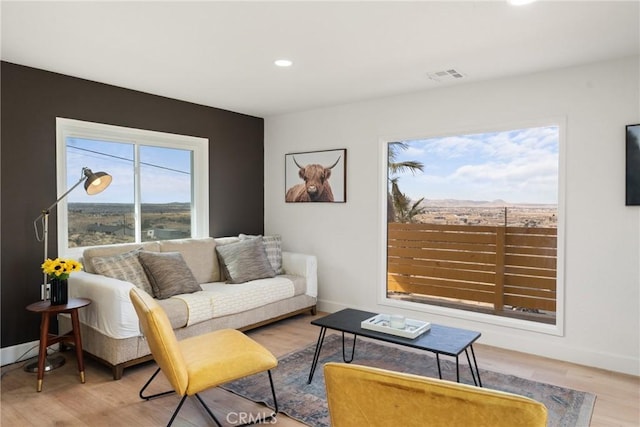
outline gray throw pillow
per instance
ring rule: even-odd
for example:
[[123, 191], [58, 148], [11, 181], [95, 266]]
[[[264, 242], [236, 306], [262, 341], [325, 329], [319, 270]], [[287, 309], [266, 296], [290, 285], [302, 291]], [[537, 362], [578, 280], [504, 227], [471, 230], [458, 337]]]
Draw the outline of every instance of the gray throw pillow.
[[252, 280], [264, 278], [274, 277], [275, 273], [269, 262], [261, 237], [253, 239], [243, 240], [238, 242], [215, 247], [222, 267], [227, 278], [226, 283], [243, 283]]
[[[269, 261], [274, 271], [277, 275], [285, 273], [282, 264], [281, 235], [274, 235], [272, 236], [262, 236], [263, 244]], [[240, 234], [239, 236], [240, 240], [244, 240], [256, 238], [261, 236], [259, 236]]]
[[95, 272], [104, 276], [113, 278], [129, 282], [148, 293], [151, 294], [153, 293], [151, 285], [139, 260], [139, 255], [141, 248], [131, 251], [111, 256], [93, 257], [92, 262]]
[[151, 284], [155, 298], [160, 299], [165, 299], [174, 295], [190, 293], [202, 290], [200, 286], [179, 252], [153, 252], [141, 251], [138, 255]]

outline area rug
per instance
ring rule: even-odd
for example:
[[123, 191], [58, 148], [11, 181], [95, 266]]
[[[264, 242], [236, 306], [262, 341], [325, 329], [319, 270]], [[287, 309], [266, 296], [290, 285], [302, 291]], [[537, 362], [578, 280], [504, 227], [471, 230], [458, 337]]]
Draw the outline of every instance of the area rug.
[[[340, 335], [328, 335], [325, 340], [312, 384], [307, 384], [308, 377], [315, 349], [315, 344], [281, 357], [278, 366], [273, 372], [274, 384], [278, 401], [279, 411], [310, 426], [321, 427], [330, 426], [322, 366], [329, 361], [342, 362], [342, 340]], [[509, 392], [529, 397], [543, 403], [548, 409], [549, 426], [557, 427], [585, 427], [589, 425], [595, 401], [595, 395], [570, 389], [480, 369], [482, 385], [487, 388]], [[353, 363], [432, 377], [438, 377], [435, 357], [427, 352], [417, 352], [387, 345], [377, 342], [358, 339]], [[263, 403], [272, 408], [274, 407], [268, 380], [264, 374], [254, 376], [227, 384], [223, 388], [253, 401]], [[444, 379], [455, 380], [455, 362], [446, 356], [441, 358], [441, 366]], [[474, 384], [465, 357], [461, 354], [460, 363], [460, 379], [463, 383]], [[349, 355], [352, 341], [347, 340], [347, 351]], [[478, 364], [482, 367], [482, 360], [478, 360]]]

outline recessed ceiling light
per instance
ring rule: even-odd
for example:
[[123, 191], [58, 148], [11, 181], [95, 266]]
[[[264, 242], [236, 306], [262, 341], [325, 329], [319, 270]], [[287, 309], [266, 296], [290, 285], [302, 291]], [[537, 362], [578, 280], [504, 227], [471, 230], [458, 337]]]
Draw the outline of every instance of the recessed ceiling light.
[[288, 67], [292, 66], [293, 62], [291, 60], [285, 59], [279, 59], [275, 61], [274, 60], [274, 64], [279, 67]]

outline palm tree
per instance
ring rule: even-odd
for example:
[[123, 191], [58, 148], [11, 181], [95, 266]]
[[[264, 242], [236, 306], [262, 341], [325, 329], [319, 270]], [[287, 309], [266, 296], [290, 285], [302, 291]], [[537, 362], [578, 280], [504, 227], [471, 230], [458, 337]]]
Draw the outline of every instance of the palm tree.
[[423, 197], [411, 204], [411, 200], [405, 194], [401, 192], [397, 184], [398, 176], [390, 180], [392, 186], [391, 195], [393, 203], [395, 221], [403, 223], [411, 223], [415, 222], [414, 217], [425, 212], [425, 208], [419, 206], [425, 198]]
[[387, 218], [388, 222], [400, 221], [401, 222], [412, 222], [414, 216], [424, 212], [424, 208], [418, 208], [418, 205], [425, 199], [422, 198], [409, 207], [410, 201], [401, 191], [398, 185], [398, 176], [393, 176], [399, 173], [408, 171], [414, 174], [423, 171], [424, 167], [423, 163], [418, 161], [408, 161], [396, 162], [400, 150], [405, 150], [409, 148], [408, 144], [404, 142], [390, 142], [388, 145], [388, 178], [389, 182]]
[[409, 171], [414, 174], [419, 171], [422, 172], [424, 167], [423, 163], [418, 161], [412, 161], [396, 162], [399, 150], [405, 150], [409, 148], [408, 144], [405, 142], [390, 142], [388, 145], [388, 172], [390, 176], [402, 172]]

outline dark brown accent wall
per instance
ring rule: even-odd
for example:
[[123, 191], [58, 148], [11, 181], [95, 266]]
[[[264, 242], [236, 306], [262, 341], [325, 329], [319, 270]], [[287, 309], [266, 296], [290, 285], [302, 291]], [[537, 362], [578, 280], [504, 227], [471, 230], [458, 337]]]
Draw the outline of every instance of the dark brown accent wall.
[[[1, 122], [0, 219], [1, 256], [0, 287], [1, 309], [1, 347], [6, 347], [38, 339], [39, 318], [24, 309], [27, 305], [40, 299], [41, 270], [43, 246], [35, 240], [32, 222], [39, 213], [56, 200], [56, 117], [61, 117], [136, 128], [209, 138], [209, 181], [210, 234], [215, 237], [241, 233], [256, 234], [263, 232], [264, 212], [263, 174], [264, 168], [264, 120], [260, 118], [158, 96], [9, 63], [2, 61], [0, 71], [1, 85], [0, 118]], [[50, 215], [49, 257], [57, 256], [56, 211]]]

